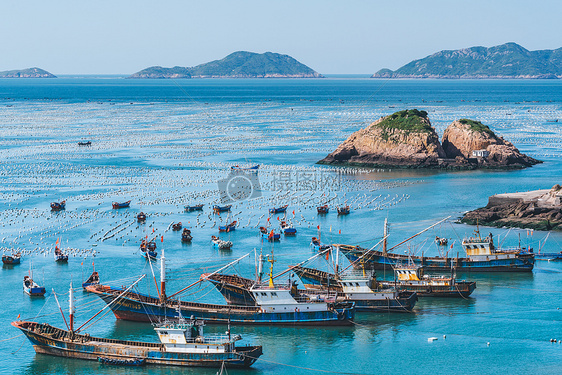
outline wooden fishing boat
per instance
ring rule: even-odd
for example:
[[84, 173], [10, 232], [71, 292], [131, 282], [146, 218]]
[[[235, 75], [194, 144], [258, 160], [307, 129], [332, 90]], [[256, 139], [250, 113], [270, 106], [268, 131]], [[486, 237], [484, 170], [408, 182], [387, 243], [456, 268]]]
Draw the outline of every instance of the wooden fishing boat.
[[58, 246], [55, 246], [54, 254], [54, 258], [56, 262], [60, 263], [64, 263], [68, 262], [68, 258], [69, 258], [68, 254], [64, 253]]
[[276, 233], [272, 230], [274, 229], [269, 230], [265, 227], [260, 227], [260, 232], [262, 236], [262, 238], [267, 238], [267, 240], [271, 242], [276, 241], [280, 241], [281, 234], [280, 233]]
[[224, 206], [214, 205], [213, 207], [213, 211], [216, 213], [227, 212], [231, 210], [232, 205], [228, 205]]
[[181, 239], [182, 242], [190, 242], [192, 241], [192, 237], [191, 232], [188, 228], [184, 228], [182, 232]]
[[78, 144], [80, 146], [91, 146], [92, 142], [90, 141], [79, 141]]
[[23, 288], [24, 292], [30, 296], [42, 296], [46, 293], [46, 289], [43, 287], [37, 284], [31, 277], [26, 275], [27, 276], [24, 276], [23, 284]]
[[50, 204], [51, 210], [52, 211], [58, 211], [65, 210], [66, 204], [66, 200], [64, 200], [60, 202], [53, 202]]
[[126, 208], [130, 206], [131, 200], [129, 200], [129, 201], [121, 203], [117, 202], [113, 202], [112, 205], [112, 207], [113, 209], [117, 209]]
[[11, 255], [3, 254], [2, 259], [3, 264], [10, 265], [16, 265], [21, 263], [21, 253], [19, 252], [16, 253]]
[[180, 231], [182, 228], [182, 224], [183, 223], [180, 222], [172, 224], [172, 230], [175, 231]]
[[184, 207], [185, 212], [200, 211], [204, 210], [203, 209], [204, 204], [196, 204], [198, 205], [190, 206], [189, 205]]
[[79, 327], [74, 330], [74, 304], [72, 291], [70, 291], [69, 325], [67, 330], [57, 328], [45, 323], [39, 323], [27, 321], [15, 321], [10, 324], [22, 331], [32, 344], [37, 353], [73, 358], [99, 361], [104, 364], [125, 365], [160, 365], [214, 367], [219, 368], [223, 366], [245, 368], [251, 366], [262, 354], [262, 346], [237, 346], [236, 342], [242, 339], [240, 335], [230, 335], [230, 329], [223, 335], [205, 336], [203, 331], [204, 323], [195, 319], [185, 320], [178, 309], [177, 322], [163, 320], [154, 327], [160, 342], [143, 342], [95, 337], [80, 333], [81, 328], [101, 312], [95, 315]]
[[321, 243], [320, 239], [316, 238], [317, 237], [312, 237], [310, 246], [314, 248], [315, 250], [319, 251], [323, 251], [328, 249], [332, 247], [333, 246]]
[[339, 206], [337, 207], [337, 211], [338, 215], [348, 215], [350, 212], [350, 206], [348, 205], [344, 206]]
[[277, 208], [271, 208], [269, 209], [269, 213], [272, 214], [285, 213], [288, 207], [288, 204]]
[[229, 224], [222, 226], [218, 226], [219, 232], [230, 232], [235, 231], [237, 223], [237, 221], [234, 221]]
[[145, 222], [147, 218], [147, 216], [144, 212], [140, 212], [137, 216], [137, 221], [140, 222]]
[[156, 259], [157, 255], [156, 247], [157, 248], [155, 241], [148, 241], [145, 239], [141, 240], [140, 251], [141, 256], [147, 259]]
[[280, 225], [281, 227], [281, 231], [286, 235], [296, 235], [297, 231], [292, 225], [285, 221], [281, 221]]
[[255, 171], [259, 169], [259, 165], [251, 166], [253, 167], [249, 167], [243, 168], [245, 167], [241, 167], [238, 165], [234, 165], [236, 166], [231, 166], [231, 170], [240, 171]]
[[211, 240], [213, 243], [213, 245], [221, 250], [228, 250], [232, 248], [233, 244], [231, 241], [226, 241], [222, 240], [216, 236], [212, 235], [214, 236], [211, 236]]
[[93, 285], [97, 285], [101, 282], [100, 281], [99, 275], [97, 271], [93, 271], [93, 272], [86, 281], [82, 283], [82, 288], [85, 289], [89, 286]]
[[329, 211], [329, 207], [326, 203], [326, 205], [320, 206], [317, 207], [317, 210], [318, 214], [327, 214]]
[[[356, 311], [352, 303], [338, 304], [323, 302], [301, 302], [292, 296], [288, 285], [273, 285], [272, 287], [260, 285], [253, 287], [251, 291], [257, 302], [256, 306], [225, 305], [195, 302], [179, 301], [173, 297], [206, 280], [205, 276], [201, 277], [197, 281], [169, 296], [162, 292], [157, 298], [131, 290], [134, 284], [127, 288], [102, 285], [91, 286], [86, 289], [91, 292], [97, 294], [112, 310], [117, 319], [151, 322], [165, 319], [178, 320], [180, 315], [187, 316], [210, 323], [223, 324], [282, 325], [351, 325]], [[161, 261], [161, 291], [165, 291], [164, 261]], [[217, 271], [216, 273], [247, 257], [245, 255]]]

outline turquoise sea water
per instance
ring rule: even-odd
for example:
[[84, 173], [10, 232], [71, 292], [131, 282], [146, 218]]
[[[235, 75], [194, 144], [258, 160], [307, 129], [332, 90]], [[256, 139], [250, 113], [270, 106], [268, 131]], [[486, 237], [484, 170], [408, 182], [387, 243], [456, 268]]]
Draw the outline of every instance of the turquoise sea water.
[[[0, 225], [0, 247], [28, 251], [19, 266], [0, 268], [0, 296], [4, 306], [0, 318], [0, 351], [4, 354], [0, 369], [4, 373], [185, 373], [214, 374], [216, 370], [151, 367], [137, 369], [110, 367], [93, 362], [36, 355], [31, 345], [9, 323], [18, 317], [64, 326], [52, 293], [53, 288], [66, 312], [69, 282], [76, 287], [92, 272], [92, 253], [102, 281], [120, 285], [148, 272], [139, 290], [156, 293], [149, 264], [137, 253], [141, 237], [163, 235], [168, 268], [168, 291], [175, 291], [197, 279], [201, 273], [211, 271], [253, 250], [276, 254], [276, 272], [314, 255], [309, 239], [320, 232], [323, 241], [373, 246], [381, 237], [384, 217], [390, 221], [391, 245], [450, 215], [453, 221], [467, 210], [485, 205], [490, 194], [546, 188], [562, 182], [560, 123], [549, 122], [562, 117], [562, 83], [555, 81], [391, 81], [343, 78], [308, 80], [127, 80], [116, 77], [65, 78], [0, 80]], [[260, 343], [265, 353], [250, 370], [228, 370], [233, 374], [318, 373], [388, 374], [405, 371], [464, 374], [499, 373], [561, 373], [562, 345], [549, 343], [550, 338], [562, 339], [562, 262], [537, 261], [533, 274], [459, 274], [478, 283], [471, 299], [421, 299], [412, 314], [356, 314], [356, 326], [333, 328], [232, 327], [248, 343]], [[384, 115], [406, 108], [425, 109], [439, 134], [455, 119], [466, 117], [480, 120], [529, 155], [545, 162], [522, 171], [483, 171], [455, 172], [334, 169], [313, 164], [330, 152], [351, 133]], [[217, 180], [228, 180], [232, 164], [254, 165], [259, 163], [260, 197], [235, 203], [231, 217], [210, 215], [210, 205], [219, 201]], [[256, 227], [267, 224], [267, 208], [289, 203], [289, 216], [299, 231], [295, 238], [284, 238], [276, 245], [262, 244]], [[458, 242], [475, 228], [449, 222], [436, 227], [397, 251], [437, 255], [434, 236], [449, 237], [454, 253], [461, 250]], [[151, 325], [116, 321], [110, 312], [86, 330], [93, 336], [156, 341]], [[528, 244], [538, 248], [548, 233], [484, 228], [483, 233], [492, 232], [504, 246]], [[220, 236], [235, 243], [231, 252], [220, 252], [210, 246], [210, 236], [218, 234], [217, 226], [236, 219], [241, 224], [235, 232]], [[77, 291], [79, 325], [104, 305], [97, 297]], [[34, 278], [49, 290], [45, 298], [30, 298], [22, 292], [21, 280], [32, 266]], [[204, 284], [182, 295], [182, 299], [222, 303], [222, 297], [210, 285]], [[324, 217], [316, 216], [315, 206], [328, 201], [333, 207], [346, 201], [354, 208], [350, 216], [338, 218], [334, 211]], [[57, 238], [73, 252], [68, 265], [54, 264], [52, 250]], [[193, 230], [193, 244], [181, 244], [179, 233], [168, 230], [170, 223], [180, 221]], [[562, 234], [551, 233], [542, 251], [560, 252]], [[250, 277], [255, 265], [250, 256], [233, 269]], [[67, 199], [67, 211], [51, 214], [49, 202]], [[184, 204], [206, 203], [204, 213], [183, 213]], [[132, 199], [131, 208], [114, 212], [110, 202]], [[138, 225], [134, 219], [141, 210], [149, 215], [146, 225]], [[92, 147], [77, 147], [79, 140], [92, 140]], [[207, 332], [221, 332], [226, 328], [209, 326]], [[322, 259], [311, 265], [326, 268]], [[278, 227], [276, 215], [269, 221]], [[428, 337], [439, 337], [429, 344]]]

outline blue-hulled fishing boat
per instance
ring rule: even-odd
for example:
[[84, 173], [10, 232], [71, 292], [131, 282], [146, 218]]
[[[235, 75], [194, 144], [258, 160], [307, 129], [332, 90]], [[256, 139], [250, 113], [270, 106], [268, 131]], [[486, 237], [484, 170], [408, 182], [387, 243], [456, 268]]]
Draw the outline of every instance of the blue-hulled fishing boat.
[[312, 237], [310, 245], [313, 248], [317, 251], [323, 251], [332, 247], [331, 245], [324, 244], [316, 237]]
[[148, 241], [145, 239], [141, 240], [140, 251], [141, 256], [147, 259], [156, 259], [157, 255], [156, 247], [157, 248], [155, 241]]
[[348, 205], [344, 206], [339, 206], [337, 207], [337, 211], [338, 215], [348, 215], [350, 212], [350, 206]]
[[231, 170], [248, 171], [255, 171], [259, 169], [259, 165], [251, 166], [253, 167], [249, 167], [243, 168], [245, 167], [241, 167], [238, 165], [234, 165], [236, 166], [231, 166]]
[[184, 207], [185, 212], [202, 211], [203, 209], [204, 204], [199, 204], [197, 205], [190, 206], [188, 205]]
[[129, 201], [121, 203], [117, 202], [113, 202], [112, 205], [112, 207], [113, 209], [117, 209], [126, 208], [130, 206], [131, 200], [129, 200]]
[[262, 238], [266, 238], [267, 240], [271, 242], [276, 241], [280, 241], [281, 235], [280, 233], [275, 233], [273, 229], [269, 230], [265, 227], [260, 227], [260, 232], [262, 236]]
[[229, 250], [232, 248], [233, 244], [231, 241], [226, 241], [222, 240], [216, 236], [212, 235], [214, 236], [211, 236], [211, 240], [214, 246], [221, 250]]
[[220, 226], [218, 228], [219, 232], [230, 232], [235, 231], [237, 223], [237, 221], [234, 221], [229, 224]]
[[78, 144], [80, 146], [91, 146], [92, 142], [90, 141], [79, 141]]
[[224, 206], [214, 205], [213, 207], [213, 211], [216, 213], [227, 212], [231, 210], [232, 205], [228, 205]]
[[291, 224], [285, 221], [281, 221], [280, 225], [281, 227], [281, 231], [286, 235], [296, 235], [297, 231]]
[[50, 205], [52, 211], [58, 211], [65, 210], [66, 204], [66, 200], [64, 200], [60, 202], [52, 202]]
[[68, 262], [69, 257], [68, 254], [63, 252], [58, 246], [55, 246], [54, 255], [55, 262], [62, 263]]
[[33, 280], [31, 276], [24, 276], [23, 284], [23, 288], [24, 292], [30, 296], [42, 296], [46, 293], [46, 289], [43, 287], [39, 285]]
[[11, 255], [4, 254], [2, 257], [2, 260], [3, 264], [10, 265], [16, 265], [21, 263], [21, 253], [19, 252], [16, 253]]
[[271, 208], [269, 209], [269, 213], [272, 214], [285, 213], [288, 207], [288, 204], [277, 208]]
[[329, 211], [329, 207], [326, 203], [326, 205], [320, 206], [317, 207], [317, 213], [320, 214], [327, 214]]

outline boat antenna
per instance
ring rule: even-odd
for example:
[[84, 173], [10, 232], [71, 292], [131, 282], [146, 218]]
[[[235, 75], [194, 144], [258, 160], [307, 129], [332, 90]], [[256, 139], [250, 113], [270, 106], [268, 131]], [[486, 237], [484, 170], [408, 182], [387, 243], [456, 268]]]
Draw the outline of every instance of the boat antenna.
[[161, 238], [162, 247], [161, 260], [161, 269], [160, 280], [161, 284], [160, 291], [161, 289], [160, 298], [161, 302], [164, 303], [166, 302], [166, 295], [165, 288], [166, 280], [165, 282], [166, 276], [166, 271], [165, 260], [163, 242], [163, 235]]
[[386, 257], [387, 253], [387, 245], [388, 227], [388, 221], [386, 217], [384, 220], [383, 235], [384, 239], [383, 244], [383, 253]]

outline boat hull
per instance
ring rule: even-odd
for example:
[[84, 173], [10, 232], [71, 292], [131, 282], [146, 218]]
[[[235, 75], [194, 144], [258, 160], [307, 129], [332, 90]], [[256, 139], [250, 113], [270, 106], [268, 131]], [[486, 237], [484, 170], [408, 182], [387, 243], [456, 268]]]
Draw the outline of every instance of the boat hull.
[[[236, 352], [216, 353], [183, 353], [167, 352], [162, 344], [156, 343], [146, 343], [96, 338], [83, 335], [70, 335], [70, 333], [44, 324], [36, 324], [33, 331], [25, 327], [30, 322], [13, 322], [12, 325], [21, 330], [32, 344], [36, 352], [49, 355], [98, 361], [99, 357], [121, 361], [126, 360], [145, 359], [145, 364], [181, 366], [212, 367], [220, 368], [223, 362], [227, 367], [250, 367], [262, 353], [262, 348], [258, 346], [236, 348]], [[34, 332], [39, 327], [47, 333]]]
[[[193, 319], [202, 320], [210, 324], [265, 325], [318, 325], [322, 326], [333, 325], [351, 325], [354, 318], [355, 308], [332, 309], [325, 311], [304, 311], [268, 312], [254, 306], [241, 306], [183, 302], [181, 301], [181, 315], [193, 317]], [[129, 292], [126, 297], [122, 296], [119, 300], [110, 306], [116, 318], [124, 320], [148, 322], [161, 321], [165, 319], [172, 320], [178, 320], [177, 308], [179, 301], [169, 301], [164, 305], [159, 300], [149, 296]], [[119, 296], [120, 290], [114, 290], [110, 292], [101, 292], [99, 288], [88, 287], [87, 290], [96, 293], [105, 303], [109, 304]]]
[[401, 291], [416, 292], [419, 297], [446, 297], [450, 298], [452, 297], [467, 298], [472, 294], [476, 287], [476, 282], [462, 281], [458, 281], [451, 285], [415, 285], [397, 282], [396, 284], [390, 281], [388, 282], [381, 282], [383, 286], [394, 287]]
[[353, 299], [346, 299], [346, 301], [355, 303], [356, 310], [366, 312], [411, 312], [413, 309], [418, 299], [417, 293], [407, 292], [401, 292], [397, 298], [371, 299], [367, 300]]

